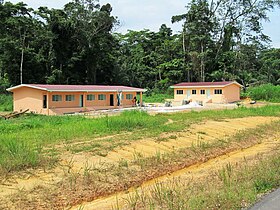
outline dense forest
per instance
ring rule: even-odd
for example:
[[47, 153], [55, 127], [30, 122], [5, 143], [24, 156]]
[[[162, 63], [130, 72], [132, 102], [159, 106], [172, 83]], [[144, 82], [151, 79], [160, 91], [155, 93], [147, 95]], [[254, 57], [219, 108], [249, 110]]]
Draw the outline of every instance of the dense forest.
[[236, 80], [245, 86], [267, 83], [280, 84], [280, 49], [270, 48], [270, 38], [263, 33], [262, 22], [268, 20], [267, 14], [280, 5], [280, 0], [193, 0], [187, 5], [185, 14], [179, 14], [169, 18], [171, 22], [182, 22], [182, 31], [176, 35], [164, 23], [156, 33], [149, 30], [129, 31], [125, 34], [114, 33], [114, 29], [119, 26], [119, 20], [111, 14], [114, 5], [100, 5], [96, 0], [74, 0], [65, 5], [63, 9], [52, 9], [45, 7], [41, 7], [36, 10], [23, 3], [0, 2], [0, 83], [1, 91], [8, 87], [22, 83], [79, 84], [119, 84], [147, 88], [159, 91], [165, 91], [170, 85], [183, 81], [207, 81]]

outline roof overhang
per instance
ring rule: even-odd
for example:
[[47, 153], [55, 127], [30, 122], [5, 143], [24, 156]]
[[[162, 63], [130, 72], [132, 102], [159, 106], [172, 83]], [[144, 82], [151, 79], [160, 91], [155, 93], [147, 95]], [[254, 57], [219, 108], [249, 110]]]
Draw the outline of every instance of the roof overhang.
[[47, 91], [49, 91], [45, 88], [43, 88], [31, 85], [24, 84], [20, 84], [22, 85], [18, 85], [7, 89], [6, 90], [11, 92], [16, 89], [23, 87], [27, 87], [31, 88], [36, 89]]
[[145, 92], [148, 90], [146, 89], [142, 89], [138, 88], [127, 90], [124, 89], [124, 90], [120, 87], [119, 89], [105, 90], [99, 89], [101, 90], [91, 90], [87, 89], [75, 90], [62, 90], [64, 89], [59, 90], [44, 88], [33, 85], [23, 84], [6, 89], [6, 90], [11, 92], [16, 89], [24, 87], [28, 87], [31, 88], [45, 91], [50, 92], [121, 92], [119, 91], [126, 92]]
[[47, 90], [45, 91], [52, 92], [90, 92], [88, 93], [93, 92], [121, 92], [119, 91], [124, 92], [144, 92], [148, 91], [146, 89], [140, 90], [124, 90], [120, 89], [118, 90]]
[[240, 86], [238, 87], [243, 87], [242, 85], [236, 82], [234, 82], [224, 85], [208, 85], [192, 86], [170, 86], [170, 88], [175, 88], [173, 89], [178, 88], [207, 88], [212, 87], [217, 88], [221, 88], [234, 84]]

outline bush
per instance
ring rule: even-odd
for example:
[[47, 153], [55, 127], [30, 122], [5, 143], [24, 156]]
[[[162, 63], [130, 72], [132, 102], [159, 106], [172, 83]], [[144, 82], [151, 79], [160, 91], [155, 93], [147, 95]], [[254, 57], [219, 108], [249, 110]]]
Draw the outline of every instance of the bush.
[[172, 99], [173, 97], [173, 95], [169, 94], [161, 94], [157, 93], [159, 94], [152, 93], [151, 95], [143, 95], [143, 102], [148, 103], [161, 103], [165, 102], [165, 99]]
[[280, 102], [280, 86], [275, 86], [271, 84], [266, 84], [257, 87], [253, 87], [248, 90], [248, 95], [254, 100], [262, 100], [272, 102]]
[[0, 94], [0, 111], [12, 111], [13, 109], [13, 99], [12, 95]]

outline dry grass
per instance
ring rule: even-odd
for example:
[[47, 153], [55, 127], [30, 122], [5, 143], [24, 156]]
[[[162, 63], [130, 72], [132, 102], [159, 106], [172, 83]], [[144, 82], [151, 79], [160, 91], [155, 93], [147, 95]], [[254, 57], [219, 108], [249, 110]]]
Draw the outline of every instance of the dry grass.
[[[91, 201], [101, 196], [109, 195], [116, 192], [128, 190], [131, 187], [136, 187], [140, 185], [144, 182], [163, 175], [182, 169], [194, 164], [204, 162], [210, 159], [230, 152], [239, 149], [246, 148], [259, 143], [261, 138], [263, 139], [267, 136], [273, 135], [280, 125], [279, 121], [267, 125], [259, 126], [258, 128], [246, 130], [239, 133], [234, 136], [223, 139], [218, 139], [210, 144], [199, 143], [189, 148], [182, 149], [168, 154], [157, 153], [151, 157], [145, 157], [140, 153], [135, 153], [134, 160], [132, 161], [120, 160], [117, 164], [110, 163], [94, 165], [87, 165], [79, 171], [73, 170], [71, 160], [65, 167], [65, 172], [63, 180], [51, 190], [42, 187], [40, 196], [31, 192], [24, 192], [30, 196], [23, 199], [19, 196], [13, 196], [13, 203], [19, 207], [23, 207], [43, 209], [47, 206], [53, 205], [52, 209], [60, 209], [79, 204], [85, 201]], [[49, 202], [51, 199], [51, 204]]]

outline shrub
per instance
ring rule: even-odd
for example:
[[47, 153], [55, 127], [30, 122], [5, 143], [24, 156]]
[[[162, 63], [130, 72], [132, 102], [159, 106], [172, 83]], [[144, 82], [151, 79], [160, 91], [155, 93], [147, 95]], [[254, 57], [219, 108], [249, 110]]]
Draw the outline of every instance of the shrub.
[[12, 111], [13, 109], [13, 100], [12, 95], [0, 94], [0, 111]]
[[271, 84], [266, 84], [257, 87], [253, 87], [248, 90], [248, 95], [254, 100], [262, 100], [272, 102], [280, 102], [280, 86], [275, 86]]

